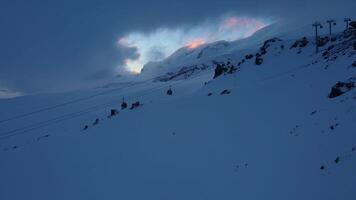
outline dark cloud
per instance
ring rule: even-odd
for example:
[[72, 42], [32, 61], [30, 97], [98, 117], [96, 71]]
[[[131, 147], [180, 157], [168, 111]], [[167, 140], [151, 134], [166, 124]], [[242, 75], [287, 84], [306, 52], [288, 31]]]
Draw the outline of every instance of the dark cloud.
[[[348, 14], [356, 7], [353, 0], [300, 0], [296, 1], [280, 0], [271, 0], [267, 1], [259, 0], [228, 0], [220, 1], [198, 0], [184, 0], [176, 1], [160, 0], [156, 1], [136, 0], [110, 0], [102, 1], [80, 0], [72, 1], [66, 0], [60, 1], [36, 0], [32, 1], [22, 0], [1, 0], [0, 5], [0, 22], [1, 26], [0, 37], [0, 83], [5, 84], [5, 87], [27, 92], [64, 90], [75, 87], [79, 88], [87, 83], [88, 77], [97, 78], [104, 78], [114, 72], [116, 67], [122, 65], [124, 59], [139, 56], [134, 49], [118, 49], [116, 43], [118, 37], [133, 31], [140, 31], [144, 32], [151, 31], [159, 27], [175, 27], [183, 25], [194, 25], [204, 20], [212, 19], [227, 13], [260, 17], [272, 17], [282, 20], [290, 19], [309, 20], [326, 16], [343, 16]], [[159, 57], [161, 51], [153, 49], [152, 53]]]

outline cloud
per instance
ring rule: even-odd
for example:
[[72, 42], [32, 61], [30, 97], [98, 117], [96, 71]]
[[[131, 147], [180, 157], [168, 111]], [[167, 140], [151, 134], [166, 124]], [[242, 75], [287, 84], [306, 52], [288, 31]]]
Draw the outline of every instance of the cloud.
[[25, 95], [22, 92], [14, 91], [4, 88], [0, 88], [0, 99], [6, 99], [13, 98], [21, 96]]
[[119, 38], [117, 42], [119, 49], [132, 49], [135, 55], [135, 56], [126, 57], [123, 61], [123, 66], [125, 70], [135, 73], [139, 73], [145, 64], [150, 61], [158, 61], [167, 57], [181, 47], [195, 48], [203, 44], [221, 40], [231, 41], [248, 37], [260, 29], [270, 24], [273, 20], [265, 18], [256, 18], [245, 16], [226, 15], [215, 19], [206, 21], [196, 25], [184, 25], [173, 28], [158, 28], [155, 30], [148, 32], [133, 32], [129, 33], [124, 36]]

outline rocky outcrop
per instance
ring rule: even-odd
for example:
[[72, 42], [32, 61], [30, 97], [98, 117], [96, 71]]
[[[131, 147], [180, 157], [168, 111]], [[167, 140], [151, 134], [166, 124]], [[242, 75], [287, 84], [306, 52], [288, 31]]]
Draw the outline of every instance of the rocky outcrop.
[[331, 91], [328, 97], [330, 98], [334, 98], [340, 96], [356, 87], [355, 82], [355, 78], [351, 78], [346, 82], [337, 82], [331, 89]]
[[261, 55], [265, 55], [267, 53], [267, 49], [272, 45], [270, 44], [277, 42], [277, 41], [281, 41], [281, 39], [277, 38], [274, 38], [264, 41], [263, 45], [264, 46], [260, 47], [260, 53]]
[[356, 28], [356, 21], [353, 21], [349, 23], [350, 27], [354, 28], [355, 30]]
[[299, 48], [307, 47], [305, 46], [307, 46], [309, 42], [306, 37], [302, 37], [304, 38], [300, 39], [293, 43], [293, 45], [289, 48], [291, 49], [300, 47]]
[[215, 69], [213, 78], [215, 79], [216, 78], [225, 73], [231, 74], [235, 72], [237, 69], [234, 65], [233, 66], [229, 60], [226, 64], [224, 63], [217, 63]]
[[263, 62], [263, 57], [262, 59], [261, 55], [256, 56], [258, 55], [256, 55], [255, 64], [257, 65], [261, 65]]

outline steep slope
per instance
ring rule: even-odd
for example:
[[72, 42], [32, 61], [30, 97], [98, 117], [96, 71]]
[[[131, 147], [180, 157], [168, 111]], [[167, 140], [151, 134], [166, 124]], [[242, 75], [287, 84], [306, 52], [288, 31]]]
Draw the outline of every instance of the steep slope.
[[[1, 123], [1, 130], [6, 131], [12, 128], [37, 123], [65, 114], [98, 106], [97, 110], [54, 124], [31, 128], [26, 132], [12, 132], [0, 141], [1, 148], [0, 157], [0, 199], [239, 199], [354, 199], [356, 195], [354, 188], [356, 181], [355, 171], [356, 163], [355, 107], [356, 93], [354, 80], [356, 69], [353, 65], [356, 57], [354, 33], [345, 34], [341, 33], [324, 43], [317, 55], [311, 37], [290, 39], [274, 38], [249, 49], [232, 51], [216, 56], [213, 61], [206, 59], [210, 66], [194, 76], [177, 76], [154, 82], [148, 81], [115, 89], [99, 89], [82, 93], [24, 97], [11, 101], [0, 101], [1, 110], [7, 110], [4, 119], [14, 116], [12, 112], [27, 113], [35, 108], [26, 108], [38, 101], [37, 109], [63, 102], [70, 102], [75, 97], [78, 101], [42, 112]], [[212, 80], [217, 63], [225, 68], [237, 68], [233, 73], [223, 73]], [[142, 105], [134, 109], [120, 110], [121, 97], [130, 104], [139, 100]], [[120, 111], [118, 115], [106, 118], [112, 108]], [[165, 95], [168, 87], [172, 86], [173, 96]], [[91, 125], [96, 118], [101, 119], [97, 125]], [[330, 96], [336, 89], [342, 92]], [[82, 130], [87, 123], [90, 128]]]

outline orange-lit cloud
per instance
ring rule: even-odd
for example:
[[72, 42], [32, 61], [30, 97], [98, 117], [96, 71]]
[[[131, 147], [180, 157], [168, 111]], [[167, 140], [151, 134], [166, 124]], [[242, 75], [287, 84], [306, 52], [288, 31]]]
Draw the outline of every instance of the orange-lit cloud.
[[186, 46], [188, 49], [194, 49], [206, 43], [204, 39], [202, 38], [199, 38], [195, 39], [189, 42], [188, 43]]

